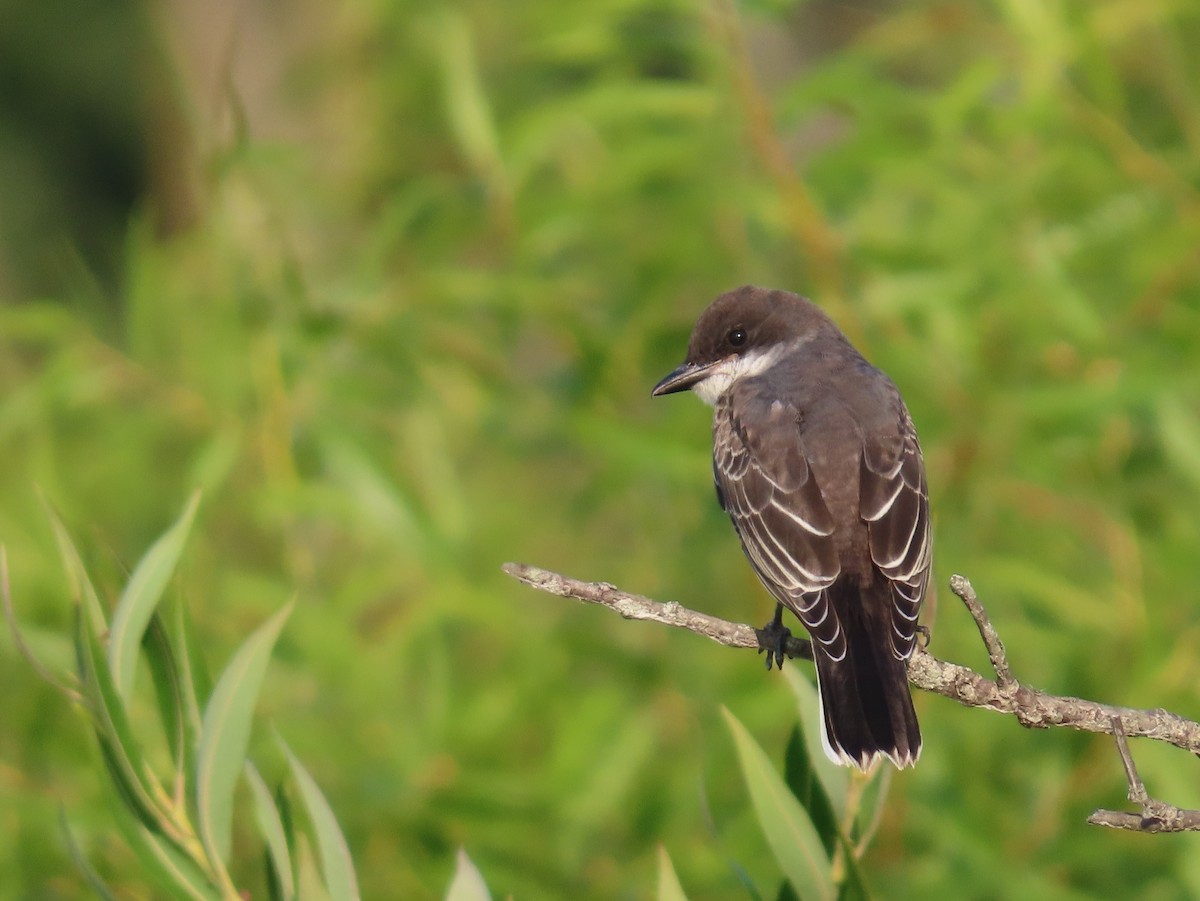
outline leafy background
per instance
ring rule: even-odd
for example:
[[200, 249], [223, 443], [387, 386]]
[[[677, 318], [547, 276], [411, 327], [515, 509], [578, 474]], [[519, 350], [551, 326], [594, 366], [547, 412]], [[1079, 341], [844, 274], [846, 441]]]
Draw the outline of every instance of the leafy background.
[[[1118, 703], [1200, 713], [1200, 619], [1193, 586], [1200, 535], [1200, 59], [1200, 8], [1189, 2], [751, 2], [435, 3], [127, 5], [100, 14], [64, 1], [4, 0], [0, 18], [0, 536], [8, 548], [17, 611], [40, 655], [65, 670], [71, 662], [69, 593], [35, 486], [60, 510], [108, 597], [197, 486], [205, 492], [176, 585], [215, 667], [293, 594], [298, 603], [278, 643], [259, 708], [318, 779], [348, 835], [365, 897], [439, 897], [464, 846], [496, 895], [598, 898], [650, 896], [663, 844], [689, 897], [772, 896], [781, 877], [753, 815], [721, 704], [779, 761], [795, 719], [791, 691], [746, 654], [525, 591], [498, 573], [501, 561], [521, 559], [756, 623], [770, 611], [710, 493], [707, 411], [689, 398], [650, 402], [648, 388], [680, 359], [693, 318], [716, 293], [747, 281], [796, 289], [819, 300], [904, 391], [924, 441], [936, 514], [935, 576], [970, 575], [1006, 640], [1018, 675], [1041, 688]], [[1024, 731], [1010, 720], [918, 697], [927, 743], [919, 768], [898, 778], [865, 872], [884, 897], [1183, 898], [1200, 894], [1194, 838], [1128, 836], [1083, 826], [1092, 808], [1123, 804], [1123, 778], [1110, 742], [1100, 737]], [[28, 669], [7, 638], [0, 641], [0, 896], [85, 897], [56, 827], [61, 803], [101, 874], [136, 898], [151, 893], [111, 826], [109, 803], [81, 717]], [[1133, 745], [1151, 794], [1200, 807], [1193, 762], [1175, 750]], [[935, 653], [980, 668], [987, 663], [969, 622], [944, 589], [930, 603]], [[256, 730], [251, 752], [271, 779], [287, 769], [269, 729]]]

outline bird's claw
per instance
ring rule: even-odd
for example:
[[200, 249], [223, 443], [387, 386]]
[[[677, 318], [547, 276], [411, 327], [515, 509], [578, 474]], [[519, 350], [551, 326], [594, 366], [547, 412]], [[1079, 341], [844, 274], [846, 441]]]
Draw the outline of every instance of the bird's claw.
[[766, 667], [769, 671], [774, 667], [782, 668], [783, 661], [788, 657], [787, 648], [788, 642], [792, 635], [791, 631], [783, 625], [781, 616], [777, 615], [770, 622], [760, 629], [754, 630], [759, 644], [758, 653], [766, 652]]

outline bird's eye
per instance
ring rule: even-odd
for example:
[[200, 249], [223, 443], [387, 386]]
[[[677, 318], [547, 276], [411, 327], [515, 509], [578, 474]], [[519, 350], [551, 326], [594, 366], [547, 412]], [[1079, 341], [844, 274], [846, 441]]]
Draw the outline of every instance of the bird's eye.
[[738, 347], [744, 345], [747, 339], [747, 332], [743, 329], [739, 327], [731, 330], [728, 335], [728, 341], [731, 346]]

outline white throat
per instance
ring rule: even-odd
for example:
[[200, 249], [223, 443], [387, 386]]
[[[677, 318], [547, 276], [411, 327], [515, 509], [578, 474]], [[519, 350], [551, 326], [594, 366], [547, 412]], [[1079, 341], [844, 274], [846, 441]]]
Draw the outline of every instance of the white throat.
[[712, 406], [741, 379], [754, 377], [760, 375], [777, 363], [781, 356], [793, 347], [787, 344], [777, 344], [766, 350], [753, 350], [747, 353], [726, 359], [714, 366], [707, 377], [693, 385], [691, 390], [707, 404]]

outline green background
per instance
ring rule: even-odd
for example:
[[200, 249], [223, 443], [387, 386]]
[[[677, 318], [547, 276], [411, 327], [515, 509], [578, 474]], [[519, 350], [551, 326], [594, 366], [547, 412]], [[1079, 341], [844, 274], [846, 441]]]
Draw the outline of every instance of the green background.
[[[39, 655], [60, 670], [70, 668], [71, 599], [37, 489], [62, 513], [108, 596], [198, 485], [205, 493], [177, 584], [215, 669], [272, 611], [298, 598], [268, 674], [252, 749], [270, 779], [283, 775], [271, 725], [315, 774], [346, 830], [367, 898], [440, 897], [464, 846], [498, 897], [651, 898], [662, 843], [691, 898], [773, 896], [781, 878], [753, 815], [719, 706], [727, 705], [778, 761], [796, 717], [789, 688], [750, 654], [529, 591], [499, 574], [500, 563], [518, 559], [757, 624], [771, 611], [712, 495], [708, 411], [690, 397], [650, 401], [649, 388], [682, 358], [692, 321], [715, 294], [749, 281], [811, 295], [902, 388], [923, 439], [935, 516], [934, 654], [981, 669], [988, 665], [972, 623], [944, 586], [952, 571], [970, 576], [1007, 644], [1017, 676], [1051, 692], [1200, 715], [1200, 135], [1200, 7], [1190, 1], [814, 3], [518, 2], [197, 5], [191, 12], [134, 3], [94, 13], [66, 1], [3, 0], [0, 16], [0, 522], [18, 615]], [[1083, 824], [1093, 808], [1125, 806], [1123, 775], [1109, 738], [1023, 729], [1012, 720], [924, 695], [916, 699], [927, 743], [919, 767], [898, 777], [866, 871], [880, 898], [1190, 898], [1200, 894], [1197, 838], [1110, 833]], [[6, 635], [0, 643], [0, 898], [85, 897], [55, 822], [62, 804], [100, 871], [131, 898], [154, 897], [113, 829], [102, 769], [81, 715], [34, 675]], [[1177, 749], [1132, 743], [1151, 795], [1200, 808], [1196, 762]], [[240, 864], [248, 873], [260, 860], [248, 821]]]

